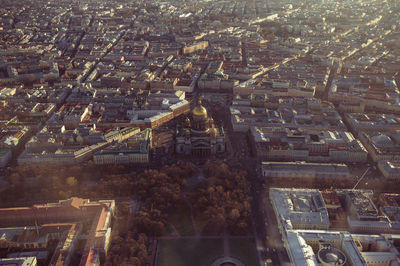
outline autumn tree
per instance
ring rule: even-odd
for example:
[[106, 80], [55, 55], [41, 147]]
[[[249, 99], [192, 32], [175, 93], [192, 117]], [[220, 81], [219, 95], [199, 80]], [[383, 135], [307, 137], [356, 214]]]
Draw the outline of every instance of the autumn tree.
[[134, 193], [141, 202], [147, 202], [149, 209], [156, 208], [164, 212], [167, 212], [173, 208], [176, 208], [183, 200], [182, 192], [186, 185], [188, 171], [176, 166], [164, 166], [160, 171], [152, 169], [150, 170], [146, 170], [135, 178], [133, 186]]
[[133, 224], [133, 228], [138, 232], [143, 233], [147, 235], [154, 236], [158, 236], [162, 234], [164, 232], [165, 228], [166, 221], [166, 217], [161, 211], [156, 209], [153, 209], [149, 211], [141, 211], [136, 214]]
[[66, 184], [71, 187], [76, 186], [78, 183], [77, 179], [73, 176], [69, 176], [66, 180]]
[[220, 232], [225, 225], [231, 233], [244, 234], [248, 228], [250, 217], [250, 203], [251, 199], [250, 194], [250, 184], [246, 178], [247, 173], [242, 170], [231, 168], [225, 163], [207, 162], [206, 169], [207, 178], [197, 191], [192, 200], [194, 208], [198, 213], [202, 213], [207, 219], [207, 226], [204, 228], [206, 233], [216, 233]]

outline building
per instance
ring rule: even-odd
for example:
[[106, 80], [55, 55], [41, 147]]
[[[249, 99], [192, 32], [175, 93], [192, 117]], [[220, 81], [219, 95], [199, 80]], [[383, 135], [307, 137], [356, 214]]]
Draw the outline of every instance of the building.
[[50, 261], [50, 265], [59, 265], [62, 261], [65, 265], [69, 265], [77, 244], [79, 235], [81, 232], [82, 225], [73, 223], [55, 223], [51, 224], [18, 227], [0, 228], [0, 235], [2, 236], [0, 240], [0, 246], [3, 248], [26, 250], [33, 249], [35, 250], [46, 249], [52, 240], [62, 243], [62, 247], [56, 249]]
[[187, 118], [184, 126], [178, 127], [177, 126], [175, 140], [175, 150], [177, 154], [188, 155], [206, 156], [210, 155], [221, 154], [225, 152], [225, 134], [223, 128], [216, 126], [213, 119], [208, 114], [206, 109], [202, 104], [200, 99], [195, 108], [192, 110], [191, 119]]
[[266, 126], [270, 127], [305, 128], [312, 130], [326, 130], [345, 131], [346, 127], [343, 122], [341, 117], [335, 109], [333, 104], [313, 98], [286, 98], [267, 96], [264, 94], [252, 94], [247, 97], [238, 95], [234, 97], [232, 105], [230, 108], [232, 126], [235, 131], [242, 132], [246, 132], [253, 126], [262, 127]]
[[[136, 104], [131, 110], [127, 110], [126, 114], [127, 120], [124, 126], [131, 126], [140, 127], [141, 129], [150, 128], [154, 129], [181, 115], [190, 112], [190, 103], [185, 98], [185, 91], [163, 91], [155, 90], [150, 92], [149, 96], [137, 99]], [[116, 123], [114, 121], [111, 116], [112, 123], [105, 122], [101, 122], [101, 126], [106, 127]]]
[[358, 248], [357, 243], [353, 240], [352, 235], [347, 232], [316, 230], [288, 230], [284, 239], [284, 244], [292, 264], [296, 266], [311, 265], [350, 265], [365, 266], [369, 265]]
[[7, 148], [0, 148], [0, 168], [2, 168], [4, 167], [11, 161], [12, 155], [11, 149]]
[[366, 162], [367, 158], [367, 152], [359, 140], [355, 139], [350, 132], [340, 131], [332, 131], [312, 130], [301, 128], [293, 129], [281, 127], [282, 128], [262, 127], [251, 127], [250, 132], [250, 138], [252, 143], [252, 147], [255, 153], [259, 158], [272, 161], [300, 161], [325, 163], [329, 162], [342, 163], [353, 163]]
[[8, 254], [8, 258], [14, 258], [31, 257], [35, 257], [39, 265], [45, 264], [49, 257], [49, 252], [47, 251], [25, 251], [21, 252], [15, 252]]
[[76, 128], [79, 124], [85, 117], [87, 115], [91, 113], [91, 109], [92, 105], [70, 104], [65, 104], [60, 108], [58, 112], [63, 119], [64, 124], [67, 129], [72, 129]]
[[379, 204], [382, 206], [387, 206], [400, 207], [400, 194], [384, 193], [383, 193], [379, 195]]
[[307, 244], [303, 238], [295, 231], [286, 231], [286, 237], [282, 237], [284, 241], [284, 245], [291, 263], [296, 266], [300, 266], [307, 265], [314, 266], [318, 265], [317, 259], [311, 246]]
[[290, 259], [293, 265], [355, 265], [363, 266], [372, 265], [377, 266], [400, 265], [400, 251], [396, 248], [395, 241], [399, 238], [395, 235], [371, 235], [353, 234], [343, 231], [297, 230], [291, 230], [287, 232], [287, 236], [284, 240], [285, 247], [288, 253]]
[[382, 193], [379, 197], [380, 210], [383, 215], [389, 220], [392, 230], [394, 230], [398, 232], [400, 231], [400, 194], [399, 194]]
[[182, 49], [183, 54], [188, 54], [198, 50], [201, 50], [207, 48], [209, 44], [208, 41], [198, 41], [200, 42], [195, 42], [186, 44]]
[[335, 190], [323, 190], [325, 191], [320, 191], [325, 203], [325, 205], [328, 211], [329, 217], [332, 223], [339, 220], [341, 216], [342, 218], [344, 213], [344, 208], [341, 203], [339, 198], [338, 195]]
[[372, 200], [373, 192], [368, 190], [342, 190], [338, 193], [345, 196], [345, 207], [347, 214], [347, 220], [350, 232], [375, 234], [384, 233], [398, 233], [398, 228], [392, 227], [390, 221], [387, 217], [380, 215], [379, 211], [376, 207]]
[[264, 177], [276, 179], [285, 178], [296, 180], [310, 179], [322, 179], [326, 178], [331, 179], [348, 179], [352, 177], [349, 171], [347, 166], [344, 164], [315, 163], [298, 162], [262, 162], [261, 167], [262, 169], [262, 173]]
[[36, 257], [23, 257], [19, 258], [0, 258], [0, 265], [5, 266], [36, 266], [37, 264], [37, 262]]
[[368, 235], [352, 234], [352, 237], [356, 244], [362, 256], [368, 265], [380, 266], [391, 265], [400, 265], [400, 252], [397, 245], [394, 243], [398, 241], [398, 235]]
[[[399, 235], [383, 234], [381, 233], [397, 233], [394, 229], [398, 228], [400, 199], [399, 194], [381, 194], [379, 198], [380, 210], [390, 221], [390, 225], [385, 224], [385, 217], [379, 217], [379, 213], [371, 199], [372, 191], [355, 190], [317, 191], [319, 190], [303, 189], [271, 188], [269, 195], [277, 220], [283, 242], [292, 265], [358, 265], [362, 266], [373, 265], [379, 266], [390, 265], [400, 265]], [[344, 205], [347, 213], [350, 232], [329, 230], [330, 223], [329, 219], [336, 215], [342, 210], [342, 204]], [[319, 201], [324, 203], [323, 207], [318, 210], [317, 206], [322, 206]], [[329, 210], [329, 218], [326, 215]], [[361, 234], [362, 231], [368, 234]]]
[[121, 164], [150, 163], [150, 152], [152, 144], [152, 130], [148, 128], [135, 135], [130, 137], [125, 141], [121, 143], [113, 145], [94, 154], [93, 159], [95, 164]]
[[92, 159], [93, 155], [97, 152], [115, 143], [119, 143], [134, 135], [141, 130], [137, 127], [117, 128], [105, 134], [90, 127], [83, 126], [73, 130], [65, 130], [65, 126], [59, 125], [51, 126], [49, 125], [44, 128], [26, 144], [26, 148], [18, 158], [18, 165], [42, 164], [51, 165], [71, 165]]
[[374, 162], [383, 161], [400, 161], [400, 132], [396, 131], [395, 133], [385, 132], [376, 132], [372, 133], [362, 132], [359, 134], [359, 138], [362, 143], [368, 152], [369, 156], [371, 157]]
[[400, 177], [400, 163], [393, 161], [378, 161], [377, 165], [379, 170], [386, 179], [394, 180], [398, 180]]
[[376, 220], [378, 215], [378, 211], [375, 206], [371, 199], [371, 192], [367, 191], [357, 190], [350, 190], [345, 192], [346, 198], [346, 207], [349, 215], [359, 220]]
[[277, 218], [278, 226], [282, 235], [286, 230], [297, 229], [316, 229], [327, 230], [330, 225], [328, 214], [324, 201], [320, 192], [315, 189], [299, 189], [277, 188], [270, 188], [269, 197]]
[[0, 236], [1, 234], [0, 244], [6, 247], [13, 247], [14, 253], [17, 248], [38, 250], [45, 249], [47, 241], [54, 238], [60, 242], [53, 254], [49, 265], [68, 265], [72, 256], [77, 250], [77, 239], [86, 239], [86, 243], [83, 251], [78, 251], [82, 254], [79, 266], [97, 265], [106, 256], [111, 240], [111, 220], [115, 210], [115, 204], [114, 200], [107, 200], [91, 201], [87, 199], [72, 198], [67, 200], [62, 200], [57, 203], [51, 203], [29, 206], [31, 207], [7, 208], [0, 209]]
[[374, 75], [364, 75], [360, 73], [356, 73], [356, 74], [341, 76], [334, 78], [328, 92], [328, 100], [335, 103], [345, 103], [358, 104], [362, 103], [364, 105], [366, 110], [377, 111], [377, 110], [385, 112], [400, 112], [400, 107], [398, 102], [399, 96], [399, 92], [394, 78], [384, 74], [380, 75], [372, 74]]
[[[303, 81], [297, 82], [298, 81], [293, 82], [289, 80], [279, 79], [259, 79], [251, 79], [238, 85], [233, 88], [233, 94], [243, 94], [260, 93], [275, 97], [296, 97], [313, 98], [315, 94], [316, 90], [316, 86]], [[261, 74], [265, 73], [265, 69], [259, 73], [254, 73], [256, 74], [247, 78], [255, 78]]]
[[370, 133], [382, 131], [387, 132], [395, 132], [400, 130], [400, 121], [397, 115], [391, 114], [368, 114], [362, 113], [347, 113], [344, 115], [344, 119], [347, 123], [349, 125], [349, 129], [357, 134], [361, 132], [365, 132]]

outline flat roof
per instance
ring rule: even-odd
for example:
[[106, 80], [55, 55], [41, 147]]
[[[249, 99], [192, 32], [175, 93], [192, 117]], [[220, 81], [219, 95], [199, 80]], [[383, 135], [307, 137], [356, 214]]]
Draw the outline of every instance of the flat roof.
[[12, 150], [8, 148], [0, 148], [0, 156], [4, 156], [5, 155]]
[[320, 192], [316, 189], [296, 189], [274, 188], [270, 188], [270, 197], [277, 211], [277, 215], [284, 221], [288, 220], [293, 223], [328, 226], [330, 225], [328, 214], [324, 201]]

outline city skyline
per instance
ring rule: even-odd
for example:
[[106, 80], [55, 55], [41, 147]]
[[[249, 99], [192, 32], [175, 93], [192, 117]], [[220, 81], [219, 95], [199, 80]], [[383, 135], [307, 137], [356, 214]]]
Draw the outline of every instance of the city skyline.
[[82, 265], [185, 266], [360, 265], [391, 266], [400, 264], [400, 7], [397, 0], [313, 1], [238, 0], [228, 1], [168, 0], [164, 1], [88, 0], [26, 1], [0, 0], [0, 265]]

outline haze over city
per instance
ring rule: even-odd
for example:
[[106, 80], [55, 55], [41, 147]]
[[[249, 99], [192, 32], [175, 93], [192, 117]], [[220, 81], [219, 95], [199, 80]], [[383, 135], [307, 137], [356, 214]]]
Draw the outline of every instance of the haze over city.
[[0, 0], [0, 265], [33, 266], [95, 266], [284, 266], [293, 265], [400, 266], [400, 1], [264, 0], [168, 0], [162, 1], [140, 0], [85, 0], [29, 1]]

